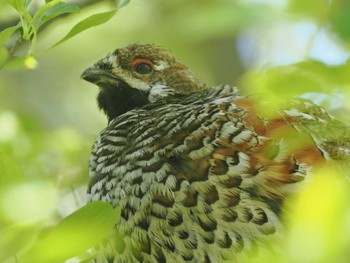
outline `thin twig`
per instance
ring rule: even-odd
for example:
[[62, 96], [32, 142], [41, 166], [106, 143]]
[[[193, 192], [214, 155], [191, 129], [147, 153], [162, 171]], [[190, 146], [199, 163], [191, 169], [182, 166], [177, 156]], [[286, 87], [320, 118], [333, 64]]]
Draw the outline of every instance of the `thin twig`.
[[316, 29], [311, 36], [307, 44], [307, 46], [305, 50], [305, 59], [307, 59], [310, 57], [312, 49], [318, 35], [321, 31], [324, 25], [327, 20], [330, 11], [328, 10], [330, 9], [325, 9], [323, 14], [322, 15], [319, 19], [317, 24], [317, 28]]
[[17, 50], [23, 43], [24, 41], [22, 37], [20, 36], [14, 44], [9, 52], [9, 58], [11, 58]]

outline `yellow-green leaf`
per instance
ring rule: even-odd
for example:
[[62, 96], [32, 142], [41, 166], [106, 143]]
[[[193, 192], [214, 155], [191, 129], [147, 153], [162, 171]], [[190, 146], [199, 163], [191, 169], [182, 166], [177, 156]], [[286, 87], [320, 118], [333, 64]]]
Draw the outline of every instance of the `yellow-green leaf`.
[[52, 46], [50, 49], [59, 45], [73, 37], [78, 34], [90, 28], [107, 22], [108, 21], [116, 14], [117, 10], [116, 9], [114, 10], [102, 13], [92, 15], [76, 24], [69, 32], [68, 34]]
[[58, 224], [40, 237], [38, 241], [21, 262], [29, 263], [30, 262], [64, 262], [65, 260], [80, 254], [99, 243], [111, 230], [117, 221], [120, 215], [120, 209], [113, 209], [111, 205], [103, 202], [96, 201], [89, 204], [80, 209], [64, 219]]
[[11, 36], [20, 26], [18, 25], [10, 27], [9, 27], [0, 32], [0, 45], [5, 45], [7, 41]]

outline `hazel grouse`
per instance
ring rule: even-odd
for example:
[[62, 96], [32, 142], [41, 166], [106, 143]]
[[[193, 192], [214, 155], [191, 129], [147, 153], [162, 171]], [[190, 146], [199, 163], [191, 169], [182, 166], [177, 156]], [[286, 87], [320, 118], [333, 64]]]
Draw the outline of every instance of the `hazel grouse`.
[[95, 262], [226, 262], [243, 261], [248, 255], [252, 255], [268, 240], [277, 240], [281, 232], [281, 207], [286, 197], [298, 191], [306, 178], [310, 177], [314, 165], [333, 159], [343, 162], [349, 160], [350, 148], [350, 135], [348, 129], [329, 115], [321, 108], [306, 100], [295, 99], [277, 113], [269, 117], [259, 114], [261, 106], [267, 106], [259, 100], [238, 95], [236, 88], [228, 86], [209, 87], [195, 76], [190, 69], [168, 54], [166, 50], [151, 44], [133, 44], [117, 49], [83, 72], [82, 78], [99, 86], [98, 104], [108, 117], [108, 125], [99, 135], [93, 147], [90, 162], [90, 173], [91, 179], [88, 191], [90, 201], [101, 200], [122, 208], [122, 215], [116, 223], [115, 232], [101, 251]]

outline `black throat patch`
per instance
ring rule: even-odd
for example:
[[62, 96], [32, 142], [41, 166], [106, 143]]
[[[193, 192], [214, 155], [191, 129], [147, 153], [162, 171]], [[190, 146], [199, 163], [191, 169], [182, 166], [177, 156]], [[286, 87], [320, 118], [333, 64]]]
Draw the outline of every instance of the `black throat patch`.
[[119, 81], [117, 85], [105, 86], [101, 88], [97, 98], [98, 104], [100, 108], [104, 111], [108, 118], [108, 122], [109, 122], [118, 116], [135, 108], [141, 107], [149, 103], [148, 94], [139, 90], [133, 88], [129, 86], [123, 81]]

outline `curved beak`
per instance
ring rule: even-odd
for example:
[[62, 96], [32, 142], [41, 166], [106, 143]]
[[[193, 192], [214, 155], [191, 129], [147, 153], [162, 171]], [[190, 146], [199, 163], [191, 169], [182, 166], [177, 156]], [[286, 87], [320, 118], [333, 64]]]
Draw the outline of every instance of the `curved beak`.
[[102, 88], [105, 87], [115, 86], [120, 81], [116, 76], [109, 72], [99, 68], [98, 68], [94, 66], [88, 68], [82, 73], [80, 77], [85, 80], [94, 84]]

